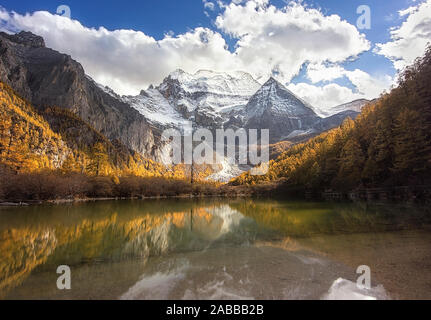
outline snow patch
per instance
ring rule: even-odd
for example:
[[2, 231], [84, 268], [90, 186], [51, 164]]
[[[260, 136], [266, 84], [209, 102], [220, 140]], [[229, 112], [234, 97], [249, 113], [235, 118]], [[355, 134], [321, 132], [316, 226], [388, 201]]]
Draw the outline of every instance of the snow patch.
[[179, 127], [186, 124], [189, 121], [183, 117], [178, 111], [174, 109], [161, 93], [156, 89], [148, 89], [145, 93], [135, 97], [125, 97], [125, 100], [127, 100], [131, 106], [141, 113], [146, 119], [153, 123], [168, 126], [170, 125], [175, 127]]
[[228, 182], [233, 178], [238, 176], [242, 174], [244, 171], [239, 168], [237, 164], [231, 164], [229, 163], [227, 158], [225, 158], [222, 163], [219, 164], [222, 166], [222, 169], [206, 178], [209, 180], [223, 182]]

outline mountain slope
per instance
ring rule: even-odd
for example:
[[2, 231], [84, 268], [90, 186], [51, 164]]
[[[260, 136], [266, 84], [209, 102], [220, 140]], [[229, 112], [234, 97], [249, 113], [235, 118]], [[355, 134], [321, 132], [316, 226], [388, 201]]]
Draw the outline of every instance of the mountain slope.
[[166, 168], [131, 151], [119, 141], [112, 142], [70, 111], [60, 108], [51, 107], [39, 112], [30, 104], [21, 98], [7, 85], [0, 81], [0, 163], [17, 172], [30, 172], [45, 169], [61, 169], [67, 172], [80, 172], [92, 175], [114, 175], [118, 176], [130, 174], [141, 176], [160, 176], [166, 172]]
[[258, 129], [263, 128], [270, 129], [270, 141], [275, 142], [288, 138], [290, 134], [296, 130], [303, 131], [311, 130], [320, 119], [311, 108], [298, 98], [280, 83], [271, 77], [253, 96], [245, 107], [244, 118], [246, 128]]
[[61, 167], [63, 163], [72, 151], [62, 139], [60, 135], [55, 133], [50, 127], [43, 117], [39, 116], [29, 104], [15, 95], [12, 89], [0, 81], [0, 163], [16, 171], [30, 171], [44, 169], [52, 169]]
[[[160, 141], [161, 131], [167, 128], [181, 128], [185, 123], [193, 122], [195, 127], [213, 130], [221, 128], [245, 128], [270, 129], [271, 141], [304, 139], [339, 125], [344, 118], [350, 115], [343, 113], [327, 119], [321, 119], [315, 114], [310, 106], [272, 78], [262, 86], [245, 72], [235, 72], [225, 73], [203, 70], [190, 74], [180, 70], [173, 72], [158, 86], [142, 90], [138, 96], [119, 96], [109, 88], [98, 84], [86, 75], [81, 65], [70, 57], [45, 47], [44, 39], [28, 32], [21, 32], [14, 35], [0, 33], [0, 80], [11, 87], [22, 97], [27, 100], [46, 118], [53, 129], [61, 129], [62, 137], [71, 143], [73, 136], [78, 145], [95, 141], [98, 134], [105, 139], [105, 150], [109, 155], [117, 146], [143, 158], [167, 164], [169, 159], [166, 145]], [[77, 129], [74, 117], [82, 121], [81, 136]], [[123, 157], [116, 157], [117, 161], [128, 162]], [[229, 167], [225, 171], [234, 172]], [[73, 122], [72, 128], [66, 127]]]
[[320, 110], [320, 113], [326, 117], [333, 116], [333, 115], [348, 111], [353, 111], [359, 113], [361, 112], [364, 107], [368, 104], [373, 102], [373, 101], [365, 99], [359, 99], [350, 102], [335, 106], [332, 107], [326, 110]]
[[172, 73], [156, 88], [165, 98], [175, 111], [180, 113], [184, 119], [194, 120], [197, 126], [213, 128], [220, 128], [228, 120], [230, 116], [241, 111], [247, 103], [249, 99], [259, 88], [260, 84], [252, 78], [252, 76], [244, 72], [234, 72], [230, 74], [205, 70], [201, 70], [192, 75], [181, 70], [177, 70]]
[[38, 108], [43, 108], [49, 106], [56, 106], [67, 109], [89, 123], [99, 132], [111, 140], [117, 139], [128, 147], [140, 153], [144, 156], [156, 160], [160, 159], [159, 144], [157, 140], [158, 132], [153, 129], [141, 114], [117, 97], [104, 90], [86, 75], [81, 65], [69, 56], [45, 47], [43, 39], [28, 32], [20, 32], [19, 34], [11, 35], [0, 33], [0, 80], [12, 87], [20, 96], [29, 101]]
[[124, 97], [123, 100], [126, 101], [141, 114], [153, 125], [162, 129], [169, 127], [178, 127], [187, 121], [187, 118], [173, 107], [165, 97], [156, 89], [151, 89], [141, 91], [140, 95]]
[[431, 48], [429, 48], [423, 58], [416, 61], [414, 65], [406, 69], [400, 78], [398, 87], [382, 97], [373, 104], [365, 108], [357, 119], [345, 121], [342, 126], [325, 133], [305, 143], [295, 146], [270, 163], [268, 175], [262, 176], [252, 176], [247, 173], [234, 180], [234, 184], [247, 184], [281, 179], [285, 179], [285, 185], [294, 189], [321, 191], [331, 188], [341, 191], [348, 191], [360, 187], [387, 187], [413, 185], [423, 185], [431, 183], [431, 90], [429, 84], [431, 80]]

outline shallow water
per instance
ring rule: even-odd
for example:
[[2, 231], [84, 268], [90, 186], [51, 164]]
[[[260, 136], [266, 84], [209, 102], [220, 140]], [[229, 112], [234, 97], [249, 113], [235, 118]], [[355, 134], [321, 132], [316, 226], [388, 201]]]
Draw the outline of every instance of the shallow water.
[[[94, 202], [64, 205], [48, 205], [0, 209], [0, 298], [7, 299], [418, 299], [431, 299], [431, 213], [428, 208], [408, 205], [398, 206], [386, 204], [340, 203], [264, 200], [158, 200]], [[367, 264], [371, 270], [372, 289], [359, 289], [356, 284], [356, 267]], [[60, 264], [71, 267], [71, 290], [59, 290], [56, 285], [59, 275], [55, 271]]]

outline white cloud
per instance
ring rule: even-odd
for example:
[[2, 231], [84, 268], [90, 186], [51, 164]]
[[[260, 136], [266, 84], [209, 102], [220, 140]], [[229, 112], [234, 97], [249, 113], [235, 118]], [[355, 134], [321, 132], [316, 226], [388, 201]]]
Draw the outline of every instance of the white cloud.
[[68, 54], [81, 63], [88, 74], [98, 82], [111, 87], [120, 94], [136, 94], [150, 84], [161, 82], [169, 73], [178, 68], [193, 72], [200, 68], [206, 68], [216, 70], [234, 70], [236, 60], [233, 54], [226, 50], [226, 42], [220, 34], [205, 28], [197, 28], [175, 37], [170, 34], [165, 35], [163, 39], [158, 41], [142, 32], [130, 30], [118, 30], [110, 31], [102, 27], [97, 29], [85, 27], [78, 21], [41, 11], [31, 14], [21, 15], [12, 13], [9, 18], [17, 29], [29, 30], [45, 38], [47, 46]]
[[410, 7], [406, 9], [398, 11], [398, 13], [400, 17], [405, 17], [403, 16], [409, 15], [415, 12], [415, 10], [416, 12], [418, 8], [417, 6], [414, 6]]
[[4, 9], [3, 9], [0, 4], [0, 30], [1, 32], [10, 33], [8, 34], [18, 31], [14, 25], [15, 24], [11, 23], [11, 17], [9, 13]]
[[251, 0], [242, 5], [232, 3], [226, 7], [224, 12], [216, 18], [216, 26], [239, 41], [235, 52], [248, 68], [259, 77], [267, 78], [274, 72], [280, 81], [289, 82], [299, 71], [304, 62], [319, 63], [326, 61], [333, 62], [341, 62], [356, 56], [370, 48], [370, 43], [356, 28], [336, 15], [326, 16], [319, 10], [305, 7], [299, 3], [293, 2], [281, 9], [268, 4], [268, 0]]
[[[347, 72], [339, 64], [369, 49], [371, 44], [356, 28], [336, 15], [326, 16], [319, 10], [308, 8], [300, 3], [291, 3], [280, 9], [270, 5], [268, 0], [233, 1], [228, 6], [219, 0], [216, 2], [222, 10], [216, 21], [216, 27], [238, 40], [234, 52], [229, 51], [221, 33], [205, 28], [197, 28], [176, 36], [171, 32], [166, 33], [163, 39], [157, 40], [140, 31], [128, 30], [108, 30], [103, 27], [97, 28], [87, 28], [78, 21], [41, 11], [24, 15], [8, 12], [0, 8], [1, 25], [10, 30], [29, 30], [44, 37], [47, 46], [68, 54], [81, 63], [88, 74], [101, 84], [108, 85], [120, 94], [136, 94], [150, 84], [158, 84], [171, 72], [178, 68], [193, 73], [200, 69], [210, 69], [218, 71], [244, 70], [263, 82], [270, 76], [274, 75], [284, 83], [290, 82], [304, 64], [308, 62], [308, 77], [315, 83], [322, 81], [330, 81], [346, 75], [362, 94], [353, 92], [351, 89], [334, 84], [330, 84], [320, 87], [305, 84], [293, 85], [295, 90], [310, 103], [325, 107], [350, 101], [359, 97], [376, 95], [383, 85], [367, 74], [358, 70]], [[202, 2], [210, 10], [209, 3], [216, 3], [207, 0]]]
[[389, 89], [393, 83], [394, 79], [388, 75], [384, 75], [379, 77], [374, 77], [367, 73], [359, 69], [355, 69], [354, 71], [345, 71], [344, 73], [345, 75], [357, 89], [358, 93], [362, 95], [362, 98], [371, 99], [377, 98], [384, 91]]
[[431, 42], [431, 0], [427, 0], [421, 4], [399, 11], [399, 16], [408, 18], [399, 26], [401, 27], [391, 29], [391, 41], [381, 44], [377, 44], [376, 47], [375, 52], [392, 60], [395, 68], [400, 70], [413, 63], [416, 58], [423, 55], [427, 44]]
[[321, 111], [326, 111], [332, 107], [361, 98], [365, 98], [362, 94], [353, 92], [351, 89], [333, 83], [322, 86], [317, 86], [304, 83], [297, 84], [289, 84], [288, 89], [315, 107], [317, 112], [324, 113]]
[[379, 97], [381, 93], [389, 90], [394, 83], [394, 78], [387, 75], [377, 76], [373, 76], [359, 69], [352, 71], [346, 70], [340, 66], [309, 65], [307, 69], [307, 76], [313, 83], [317, 83], [323, 81], [333, 80], [345, 77], [349, 80], [356, 89], [355, 90], [333, 83], [320, 86], [305, 83], [291, 84], [287, 87], [300, 97], [314, 106], [320, 111], [326, 112], [332, 107], [358, 99], [373, 99]]
[[328, 66], [322, 63], [310, 63], [307, 67], [307, 75], [308, 79], [310, 79], [312, 83], [317, 83], [323, 81], [331, 81], [343, 77], [345, 70], [341, 66], [337, 65], [330, 65]]
[[[9, 20], [9, 15], [5, 10], [0, 10], [0, 20], [5, 21]], [[0, 8], [1, 9], [1, 6]]]
[[[321, 82], [331, 81], [346, 77], [356, 89], [355, 92], [348, 88], [337, 85], [327, 85], [323, 87], [312, 86], [305, 84], [302, 86], [293, 85], [293, 91], [297, 90], [302, 98], [313, 105], [318, 106], [324, 110], [331, 107], [360, 98], [367, 99], [373, 99], [378, 97], [383, 92], [388, 90], [394, 83], [394, 78], [388, 75], [373, 76], [359, 69], [351, 71], [346, 70], [339, 65], [309, 64], [307, 67], [307, 78], [314, 84]], [[310, 97], [310, 93], [317, 94], [316, 98]], [[311, 90], [309, 94], [306, 91], [307, 89]]]

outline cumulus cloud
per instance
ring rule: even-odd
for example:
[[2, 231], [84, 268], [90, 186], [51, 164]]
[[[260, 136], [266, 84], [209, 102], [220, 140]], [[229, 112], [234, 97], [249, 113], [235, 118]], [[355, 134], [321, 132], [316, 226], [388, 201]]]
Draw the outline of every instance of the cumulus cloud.
[[9, 19], [9, 15], [3, 8], [2, 10], [0, 6], [1, 11], [0, 9], [0, 20], [5, 21], [7, 21]]
[[342, 20], [337, 15], [325, 16], [317, 9], [308, 9], [297, 3], [293, 3], [280, 10], [268, 4], [268, 0], [253, 0], [242, 4], [238, 1], [227, 6], [222, 14], [217, 18], [216, 23], [220, 29], [238, 39], [237, 47], [233, 53], [228, 51], [223, 37], [217, 32], [206, 29], [198, 28], [173, 38], [167, 37], [158, 41], [142, 32], [129, 30], [119, 30], [109, 31], [102, 27], [98, 29], [85, 28], [80, 22], [44, 12], [22, 15], [14, 13], [10, 14], [9, 20], [16, 28], [29, 30], [41, 35], [45, 38], [48, 45], [60, 51], [70, 54], [83, 64], [88, 73], [97, 80], [110, 85], [122, 94], [128, 91], [137, 91], [139, 87], [158, 81], [169, 72], [179, 67], [191, 71], [202, 68], [222, 70], [243, 69], [264, 80], [275, 73], [282, 81], [287, 82], [296, 75], [304, 62], [341, 61], [369, 49], [369, 42], [357, 30], [354, 26]]
[[343, 77], [345, 70], [339, 65], [326, 65], [322, 63], [310, 63], [307, 67], [307, 78], [313, 83], [317, 83], [323, 81], [331, 81]]
[[[392, 78], [388, 76], [375, 77], [359, 69], [352, 71], [345, 70], [340, 64], [350, 59], [355, 58], [361, 53], [370, 49], [370, 42], [353, 26], [336, 15], [325, 16], [320, 10], [309, 8], [299, 2], [292, 2], [280, 10], [269, 4], [269, 0], [251, 0], [242, 5], [231, 3], [217, 19], [215, 24], [223, 31], [238, 39], [237, 48], [235, 52], [242, 61], [253, 61], [253, 66], [249, 66], [253, 71], [255, 75], [266, 78], [272, 75], [286, 83], [299, 73], [303, 65], [307, 64], [306, 76], [312, 84], [302, 83], [288, 85], [291, 90], [309, 103], [322, 109], [328, 108], [360, 98], [372, 99], [377, 97], [392, 85]], [[355, 90], [335, 84], [327, 84], [322, 86], [313, 85], [322, 82], [329, 82], [343, 77], [347, 78], [357, 90]]]
[[227, 6], [222, 14], [217, 17], [216, 24], [219, 29], [237, 39], [237, 47], [235, 52], [240, 60], [246, 63], [251, 70], [259, 77], [267, 78], [272, 75], [276, 75], [278, 79], [284, 82], [289, 82], [299, 71], [305, 62], [317, 63], [326, 61], [331, 62], [341, 62], [356, 56], [370, 48], [370, 44], [363, 34], [359, 33], [356, 27], [343, 20], [337, 15], [326, 16], [319, 10], [306, 7], [300, 3], [292, 2], [281, 9], [269, 4], [269, 0], [252, 0], [242, 5], [233, 3]]
[[296, 84], [290, 83], [288, 89], [315, 107], [317, 112], [324, 115], [326, 110], [330, 109], [332, 107], [348, 102], [358, 99], [365, 98], [362, 94], [353, 92], [352, 90], [346, 87], [333, 83], [328, 84], [323, 86], [318, 86], [305, 83], [300, 83]]
[[[313, 84], [301, 83], [295, 84], [291, 84], [287, 87], [297, 95], [317, 108], [317, 111], [323, 113], [332, 107], [348, 102], [359, 99], [373, 99], [379, 97], [380, 94], [389, 89], [394, 83], [394, 78], [387, 75], [377, 76], [373, 76], [359, 69], [351, 71], [346, 70], [340, 66], [327, 66], [320, 64], [315, 65], [309, 65], [307, 68], [307, 75]], [[334, 83], [325, 84], [320, 86], [314, 85], [316, 83], [338, 79], [343, 77], [347, 78], [355, 88], [354, 90]]]
[[378, 97], [381, 93], [390, 88], [393, 83], [394, 79], [388, 75], [384, 75], [379, 77], [374, 77], [367, 73], [359, 69], [355, 69], [354, 71], [345, 71], [344, 74], [356, 88], [358, 93], [362, 95], [362, 98], [371, 99]]
[[[365, 96], [374, 98], [385, 85], [387, 79], [377, 80], [361, 70], [346, 71], [339, 64], [357, 56], [361, 53], [370, 49], [370, 43], [354, 26], [336, 15], [325, 16], [321, 11], [307, 7], [300, 2], [292, 2], [281, 9], [269, 4], [269, 0], [232, 1], [229, 5], [217, 0], [220, 11], [215, 23], [218, 30], [203, 28], [196, 28], [182, 34], [166, 33], [163, 39], [156, 39], [140, 31], [128, 30], [108, 30], [104, 27], [96, 28], [88, 28], [78, 21], [41, 11], [23, 15], [0, 9], [1, 26], [8, 31], [29, 30], [44, 37], [47, 46], [68, 54], [81, 63], [88, 74], [101, 84], [108, 85], [120, 94], [136, 94], [142, 89], [151, 84], [158, 84], [172, 71], [179, 68], [191, 73], [204, 69], [219, 71], [244, 70], [262, 82], [273, 75], [283, 83], [287, 83], [298, 74], [303, 65], [307, 64], [307, 75], [313, 84], [323, 81], [329, 81], [346, 76], [358, 89], [354, 91], [336, 84], [328, 84], [321, 86], [306, 84], [291, 85], [292, 90], [311, 103], [324, 107], [346, 102]], [[229, 35], [237, 40], [236, 46], [230, 52], [222, 33]], [[208, 9], [214, 8], [215, 1], [203, 0], [204, 6]]]
[[68, 54], [81, 63], [88, 74], [101, 84], [108, 85], [121, 94], [135, 94], [150, 84], [158, 83], [171, 72], [178, 68], [193, 72], [200, 68], [207, 68], [217, 70], [233, 70], [235, 58], [233, 54], [226, 49], [226, 42], [220, 34], [209, 29], [203, 28], [197, 28], [175, 37], [168, 33], [162, 40], [157, 40], [139, 31], [127, 30], [118, 30], [110, 31], [102, 27], [97, 29], [85, 27], [78, 21], [41, 11], [32, 14], [21, 15], [14, 13], [10, 14], [8, 20], [10, 25], [22, 30], [29, 30], [45, 38], [47, 46]]
[[431, 0], [427, 0], [421, 4], [399, 11], [400, 17], [407, 17], [405, 21], [399, 27], [391, 29], [391, 41], [384, 43], [377, 44], [376, 47], [375, 52], [392, 60], [394, 66], [397, 70], [401, 70], [407, 66], [413, 63], [415, 59], [423, 54], [427, 44], [431, 42]]
[[345, 69], [339, 65], [328, 65], [320, 63], [316, 64], [309, 64], [307, 67], [307, 77], [313, 85], [322, 82], [327, 82], [342, 78], [346, 78], [355, 88], [355, 90], [335, 84], [327, 84], [323, 86], [317, 86], [308, 84], [292, 85], [289, 87], [302, 98], [307, 101], [325, 110], [326, 109], [340, 104], [358, 99], [372, 99], [376, 98], [383, 92], [388, 90], [394, 83], [394, 78], [388, 75], [373, 76], [363, 70], [357, 69], [350, 71]]

